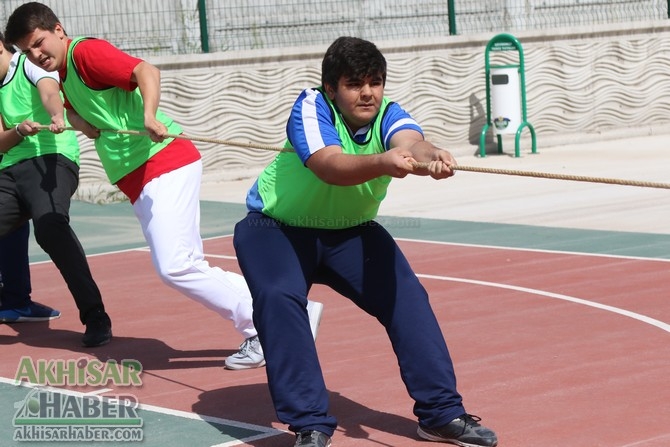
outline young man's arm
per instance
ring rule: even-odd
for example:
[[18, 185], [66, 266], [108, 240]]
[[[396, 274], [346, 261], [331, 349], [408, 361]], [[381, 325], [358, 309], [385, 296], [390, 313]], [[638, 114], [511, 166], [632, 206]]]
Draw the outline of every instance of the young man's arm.
[[7, 129], [0, 115], [0, 125], [2, 128], [2, 132], [0, 132], [0, 154], [4, 154], [23, 140], [24, 136], [28, 136], [28, 131], [33, 129], [32, 128], [29, 121], [25, 121], [17, 126]]
[[156, 115], [160, 99], [160, 72], [158, 68], [144, 61], [136, 65], [132, 73], [131, 80], [137, 84], [143, 99], [144, 111], [144, 125], [148, 132], [151, 139], [156, 142], [164, 141], [167, 130], [165, 125], [156, 119]]
[[49, 131], [56, 133], [61, 133], [65, 127], [64, 110], [63, 102], [60, 95], [59, 83], [55, 79], [48, 77], [44, 77], [39, 80], [36, 85], [39, 92], [42, 104], [51, 117], [51, 122], [49, 125]]
[[158, 68], [138, 58], [131, 56], [102, 39], [87, 39], [79, 42], [73, 51], [73, 57], [81, 78], [88, 87], [93, 89], [113, 87], [129, 91], [138, 87], [143, 100], [144, 112], [144, 124], [152, 140], [158, 142], [163, 141], [168, 131], [166, 127], [155, 118], [160, 100], [160, 72]]
[[355, 155], [343, 153], [340, 138], [332, 120], [330, 107], [321, 93], [315, 89], [306, 89], [297, 98], [287, 124], [287, 136], [304, 164], [318, 177], [326, 183], [339, 186], [348, 186], [357, 185], [378, 177], [386, 175], [400, 178], [406, 176], [413, 168], [410, 152], [398, 150], [388, 151], [379, 148], [380, 153], [371, 155]]
[[73, 109], [66, 109], [67, 117], [69, 121], [73, 128], [80, 131], [90, 139], [97, 139], [100, 135], [100, 131], [85, 120]]
[[[422, 135], [414, 130], [400, 130], [394, 134], [390, 141], [390, 149], [384, 153], [369, 155], [359, 155], [343, 154], [340, 146], [327, 146], [311, 155], [306, 164], [320, 179], [327, 183], [340, 186], [347, 186], [356, 185], [383, 175], [387, 175], [398, 178], [402, 178], [411, 173], [418, 175], [429, 175], [437, 180], [455, 175], [451, 167], [457, 163], [449, 152], [438, 148], [431, 143], [424, 140]], [[423, 162], [428, 163], [427, 167], [416, 167], [414, 162]]]
[[402, 178], [413, 171], [411, 152], [404, 149], [394, 149], [377, 154], [361, 155], [343, 154], [341, 146], [327, 146], [317, 151], [309, 157], [306, 164], [320, 179], [329, 184], [340, 186], [348, 186], [357, 185], [381, 176], [386, 175], [398, 178]]

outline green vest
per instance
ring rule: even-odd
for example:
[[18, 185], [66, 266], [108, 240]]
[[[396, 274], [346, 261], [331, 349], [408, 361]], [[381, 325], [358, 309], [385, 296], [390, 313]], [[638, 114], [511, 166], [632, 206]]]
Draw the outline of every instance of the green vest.
[[[95, 139], [95, 147], [104, 169], [111, 183], [113, 184], [142, 165], [150, 158], [168, 145], [174, 139], [168, 139], [156, 144], [147, 135], [127, 135], [105, 130], [122, 130], [145, 131], [143, 101], [138, 88], [128, 91], [115, 87], [98, 90], [92, 89], [85, 85], [80, 77], [74, 62], [73, 53], [75, 46], [84, 39], [80, 37], [73, 40], [68, 50], [66, 78], [61, 81], [65, 94], [73, 109], [85, 120], [97, 129], [103, 130], [99, 137]], [[156, 118], [165, 125], [171, 134], [181, 134], [182, 128], [159, 110]]]
[[[6, 129], [12, 129], [18, 124], [27, 119], [49, 126], [51, 119], [50, 115], [43, 107], [38, 89], [25, 75], [24, 66], [26, 59], [25, 55], [19, 55], [17, 67], [9, 81], [0, 88], [0, 112]], [[75, 133], [68, 131], [59, 134], [55, 134], [48, 131], [40, 131], [36, 135], [24, 137], [17, 145], [13, 147], [1, 158], [0, 169], [11, 166], [21, 161], [48, 154], [61, 154], [79, 165], [79, 148]]]
[[[258, 190], [264, 205], [262, 212], [290, 226], [329, 229], [342, 229], [362, 224], [375, 218], [382, 200], [386, 195], [391, 176], [382, 176], [354, 186], [338, 186], [325, 183], [303, 164], [295, 152], [281, 152], [261, 174], [258, 180]], [[346, 125], [332, 103], [328, 100], [342, 144], [343, 153], [363, 155], [385, 152], [380, 130], [381, 120], [390, 101], [384, 97], [379, 113], [368, 132], [366, 143], [359, 144], [352, 139]], [[286, 141], [285, 148], [291, 148], [290, 142]]]

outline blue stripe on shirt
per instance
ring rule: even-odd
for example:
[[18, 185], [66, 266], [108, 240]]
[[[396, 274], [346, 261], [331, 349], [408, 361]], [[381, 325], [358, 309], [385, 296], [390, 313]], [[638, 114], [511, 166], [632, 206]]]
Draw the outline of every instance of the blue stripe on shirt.
[[[322, 93], [315, 89], [306, 89], [299, 96], [294, 105], [286, 128], [288, 139], [303, 163], [314, 153], [324, 147], [332, 145], [341, 146], [342, 144], [331, 116], [331, 109]], [[398, 131], [408, 129], [413, 129], [423, 134], [422, 129], [411, 116], [396, 103], [392, 103], [387, 109], [382, 122], [381, 128], [385, 150], [389, 149], [391, 137]]]
[[[331, 109], [322, 93], [315, 89], [306, 89], [298, 97], [291, 112], [286, 128], [288, 138], [301, 160], [304, 164], [311, 155], [324, 147], [332, 145], [341, 146], [341, 141], [331, 116]], [[411, 129], [423, 134], [421, 127], [409, 114], [396, 103], [392, 103], [386, 110], [381, 126], [384, 148], [386, 150], [390, 149], [390, 140], [395, 133], [401, 130]], [[261, 211], [263, 207], [263, 202], [258, 190], [258, 181], [256, 181], [249, 190], [246, 201], [247, 209]]]
[[332, 145], [341, 145], [340, 139], [331, 117], [331, 110], [326, 100], [318, 90], [312, 89], [306, 89], [298, 97], [294, 105], [286, 127], [287, 136], [303, 164], [315, 152], [324, 147]]

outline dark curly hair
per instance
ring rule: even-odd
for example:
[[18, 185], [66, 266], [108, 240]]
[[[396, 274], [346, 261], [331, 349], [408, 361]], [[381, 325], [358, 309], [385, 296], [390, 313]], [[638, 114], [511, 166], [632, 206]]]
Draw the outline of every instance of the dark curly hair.
[[336, 89], [340, 78], [344, 77], [350, 79], [364, 79], [371, 76], [381, 76], [384, 82], [386, 81], [387, 67], [386, 60], [380, 51], [373, 43], [359, 38], [343, 36], [336, 39], [330, 46], [323, 57], [321, 80], [323, 86], [329, 86]]

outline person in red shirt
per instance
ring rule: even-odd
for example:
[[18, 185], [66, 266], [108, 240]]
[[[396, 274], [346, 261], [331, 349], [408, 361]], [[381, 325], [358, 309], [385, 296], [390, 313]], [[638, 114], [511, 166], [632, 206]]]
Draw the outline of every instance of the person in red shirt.
[[[238, 352], [225, 360], [229, 369], [244, 369], [265, 366], [265, 359], [252, 319], [251, 295], [242, 275], [210, 266], [204, 257], [202, 241], [199, 231], [202, 164], [200, 153], [189, 139], [167, 137], [182, 133], [181, 127], [159, 109], [161, 87], [159, 69], [147, 62], [131, 56], [104, 40], [89, 38], [69, 38], [58, 18], [48, 6], [31, 1], [18, 7], [8, 19], [5, 36], [36, 64], [46, 70], [59, 72], [68, 118], [72, 126], [94, 140], [97, 151], [109, 180], [128, 196], [151, 251], [153, 264], [164, 283], [231, 320], [237, 330], [245, 339]], [[140, 130], [146, 135], [126, 135], [116, 130]]]

